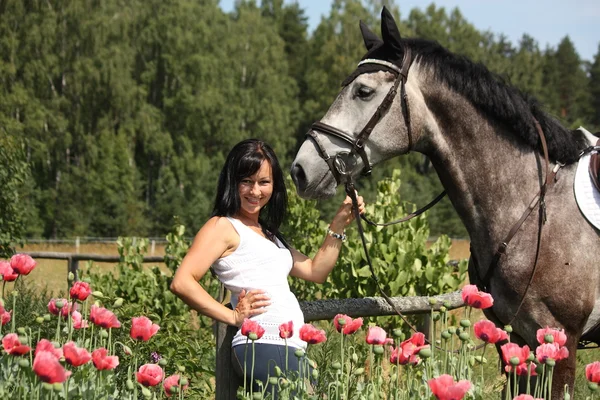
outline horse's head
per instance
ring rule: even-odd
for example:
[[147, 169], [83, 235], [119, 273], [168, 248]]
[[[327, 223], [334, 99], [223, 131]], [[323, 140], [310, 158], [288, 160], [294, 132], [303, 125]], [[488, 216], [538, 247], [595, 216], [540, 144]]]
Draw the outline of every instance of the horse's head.
[[412, 130], [406, 84], [412, 60], [410, 49], [403, 43], [397, 26], [390, 12], [384, 6], [381, 23], [382, 40], [361, 22], [360, 26], [367, 52], [356, 69], [343, 83], [343, 88], [322, 120], [313, 124], [292, 165], [292, 177], [301, 196], [308, 198], [323, 198], [333, 196], [337, 185], [344, 182], [346, 177], [369, 173], [373, 165], [409, 150], [415, 145], [416, 132]]

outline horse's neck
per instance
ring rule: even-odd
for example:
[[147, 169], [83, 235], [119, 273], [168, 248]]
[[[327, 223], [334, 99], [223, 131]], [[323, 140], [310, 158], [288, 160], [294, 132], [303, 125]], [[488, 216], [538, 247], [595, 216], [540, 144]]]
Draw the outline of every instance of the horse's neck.
[[471, 240], [495, 246], [514, 222], [518, 220], [539, 189], [539, 157], [528, 147], [518, 142], [517, 138], [492, 121], [485, 118], [463, 99], [453, 99], [455, 102], [436, 108], [437, 113], [434, 117], [438, 128], [431, 131], [431, 144], [425, 152], [430, 158], [449, 197], [471, 236]]

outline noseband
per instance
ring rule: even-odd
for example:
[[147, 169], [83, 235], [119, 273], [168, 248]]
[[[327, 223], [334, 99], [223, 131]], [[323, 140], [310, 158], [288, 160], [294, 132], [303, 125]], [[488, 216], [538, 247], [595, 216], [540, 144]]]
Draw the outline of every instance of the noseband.
[[[409, 151], [412, 147], [412, 139], [411, 124], [408, 100], [405, 86], [412, 61], [410, 48], [405, 47], [401, 68], [390, 62], [377, 59], [366, 59], [360, 62], [358, 66], [365, 64], [377, 64], [385, 66], [397, 74], [392, 86], [375, 112], [361, 131], [356, 137], [342, 130], [319, 121], [312, 124], [311, 129], [306, 135], [315, 143], [319, 154], [328, 165], [338, 184], [348, 182], [357, 165], [357, 154], [362, 159], [363, 163], [362, 175], [367, 175], [371, 174], [372, 166], [365, 151], [365, 144], [374, 128], [392, 105], [399, 86], [401, 90], [401, 102], [402, 112], [408, 133]], [[332, 156], [328, 154], [319, 137], [318, 133], [335, 137], [351, 145], [351, 151], [341, 151]]]

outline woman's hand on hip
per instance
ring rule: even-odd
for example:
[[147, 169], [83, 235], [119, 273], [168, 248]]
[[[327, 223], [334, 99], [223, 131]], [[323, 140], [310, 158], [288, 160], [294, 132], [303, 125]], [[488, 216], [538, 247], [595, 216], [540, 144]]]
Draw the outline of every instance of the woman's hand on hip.
[[263, 289], [254, 289], [247, 291], [243, 288], [238, 297], [238, 302], [236, 308], [233, 310], [234, 314], [235, 325], [239, 327], [243, 324], [244, 319], [265, 313], [268, 310], [265, 308], [271, 304], [269, 297]]

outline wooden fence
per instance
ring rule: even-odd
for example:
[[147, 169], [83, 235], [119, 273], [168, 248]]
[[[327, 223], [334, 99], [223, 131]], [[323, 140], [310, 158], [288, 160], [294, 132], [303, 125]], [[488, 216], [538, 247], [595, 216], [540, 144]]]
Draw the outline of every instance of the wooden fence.
[[[358, 317], [383, 316], [397, 315], [396, 311], [389, 305], [383, 297], [367, 297], [363, 298], [337, 299], [328, 299], [300, 302], [300, 306], [304, 314], [306, 322], [322, 320], [332, 320], [338, 314], [344, 314], [353, 318]], [[216, 327], [216, 393], [215, 400], [235, 400], [237, 389], [244, 384], [234, 371], [231, 365], [231, 342], [238, 328], [217, 322]], [[406, 297], [393, 297], [392, 301], [397, 309], [405, 315], [430, 313], [431, 309], [438, 310], [444, 303], [448, 310], [459, 308], [464, 306], [460, 290], [446, 294], [429, 297], [424, 296]], [[430, 299], [436, 299], [437, 303], [431, 306]], [[221, 301], [225, 296], [223, 291], [220, 295]]]
[[[334, 299], [328, 299], [300, 302], [300, 306], [304, 314], [306, 322], [322, 320], [331, 320], [338, 314], [345, 314], [353, 318], [361, 317], [397, 315], [395, 310], [389, 305], [383, 297], [364, 297], [366, 298]], [[221, 323], [215, 323], [216, 349], [216, 400], [231, 400], [236, 399], [236, 393], [239, 386], [243, 384], [231, 366], [231, 342], [238, 328]], [[430, 313], [431, 309], [438, 310], [444, 303], [448, 310], [459, 308], [464, 306], [460, 291], [431, 297], [422, 296], [406, 297], [393, 297], [392, 301], [397, 309], [405, 315]], [[51, 252], [23, 252], [34, 258], [41, 259], [58, 259], [67, 261], [67, 273], [72, 272], [77, 280], [80, 260], [88, 260], [102, 262], [119, 262], [122, 258], [117, 255], [108, 255], [77, 253]], [[144, 256], [142, 262], [164, 262], [164, 256]], [[222, 303], [227, 296], [222, 287], [219, 297]], [[438, 301], [433, 307], [430, 302], [432, 298]]]

